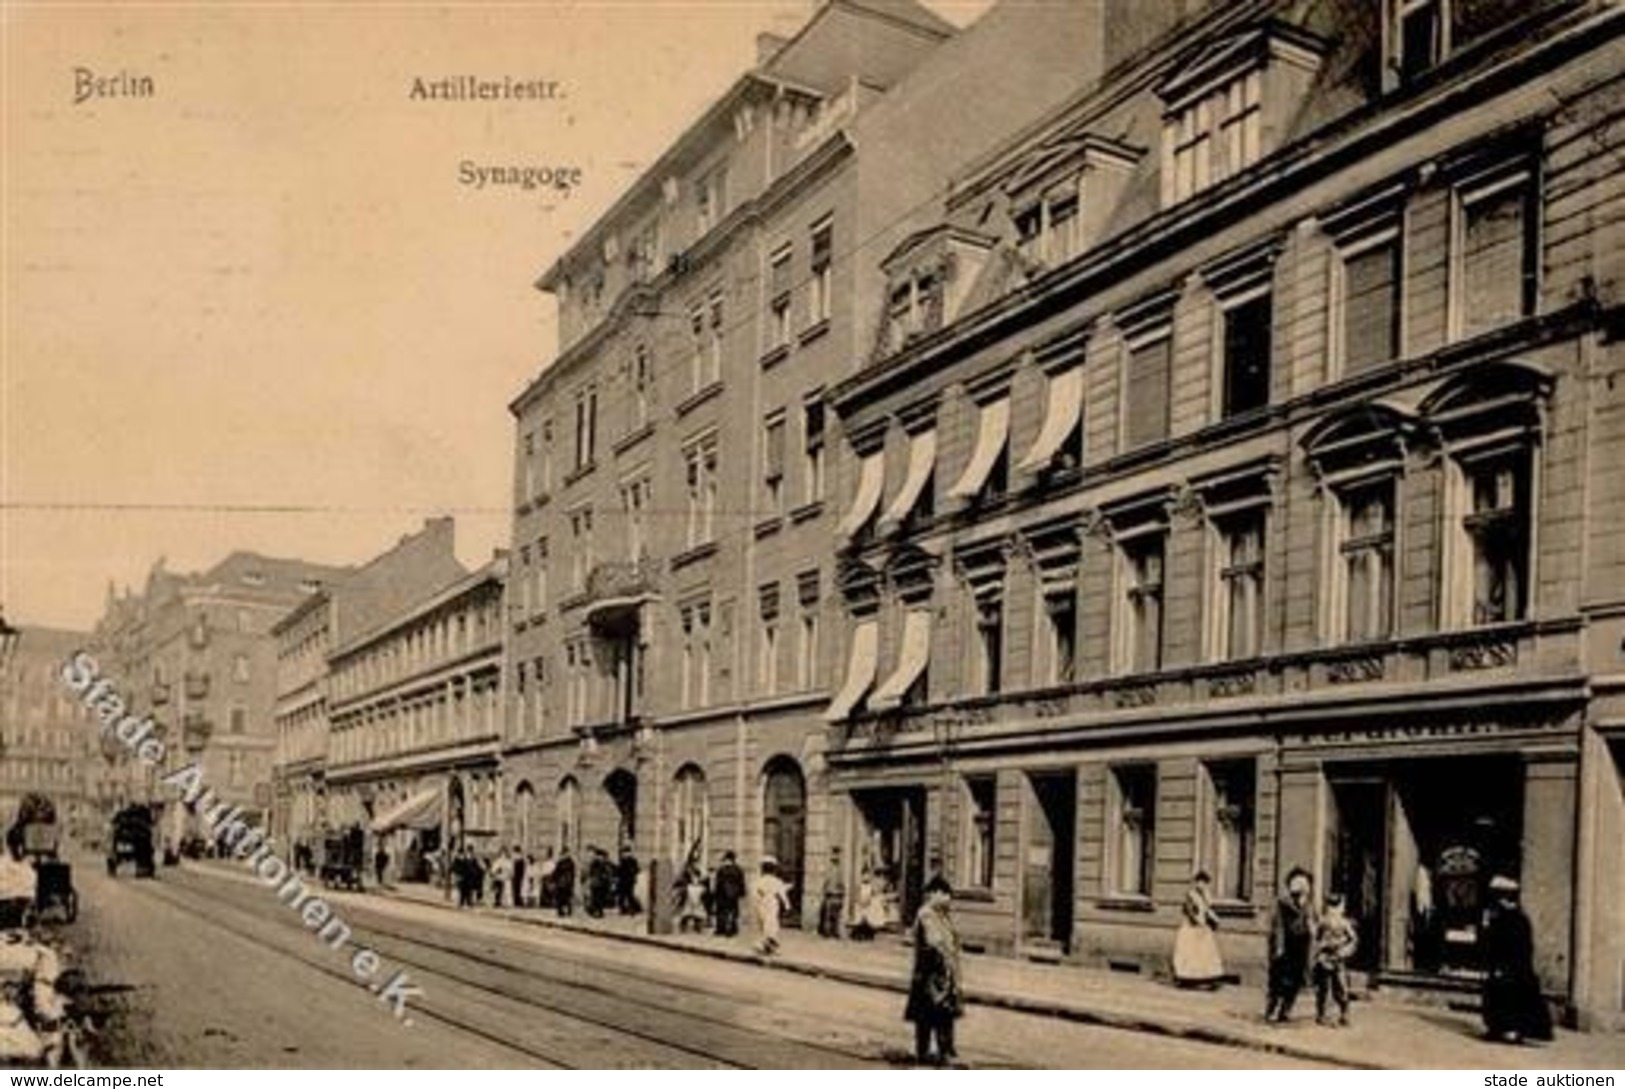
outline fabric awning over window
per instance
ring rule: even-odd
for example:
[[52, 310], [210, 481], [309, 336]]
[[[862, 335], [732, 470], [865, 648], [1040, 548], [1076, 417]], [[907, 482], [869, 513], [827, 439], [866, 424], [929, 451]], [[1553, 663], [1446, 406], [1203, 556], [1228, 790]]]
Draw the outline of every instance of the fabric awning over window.
[[878, 668], [878, 621], [867, 620], [858, 624], [853, 633], [846, 678], [841, 689], [825, 713], [826, 722], [837, 722], [845, 720], [874, 684]]
[[439, 812], [440, 790], [430, 789], [415, 794], [372, 821], [371, 831], [376, 834], [383, 834], [399, 828], [425, 829], [439, 826]]
[[902, 645], [897, 667], [877, 690], [871, 701], [871, 706], [877, 709], [891, 708], [899, 705], [907, 692], [925, 671], [930, 658], [931, 624], [932, 612], [928, 609], [911, 609], [905, 614]]
[[980, 492], [1007, 442], [1009, 418], [1009, 404], [1007, 399], [1001, 399], [981, 406], [976, 444], [968, 465], [949, 493], [950, 499], [969, 501]]
[[874, 514], [879, 504], [884, 482], [884, 461], [882, 452], [877, 452], [862, 459], [858, 487], [853, 505], [837, 528], [838, 537], [849, 538], [855, 536]]
[[907, 473], [903, 485], [880, 519], [879, 530], [883, 533], [894, 529], [906, 520], [919, 500], [930, 479], [934, 465], [936, 452], [936, 435], [934, 429], [915, 434], [911, 439]]
[[1037, 439], [1017, 467], [1019, 472], [1034, 473], [1047, 468], [1080, 423], [1083, 394], [1083, 375], [1081, 367], [1073, 367], [1052, 375], [1049, 379], [1046, 413]]

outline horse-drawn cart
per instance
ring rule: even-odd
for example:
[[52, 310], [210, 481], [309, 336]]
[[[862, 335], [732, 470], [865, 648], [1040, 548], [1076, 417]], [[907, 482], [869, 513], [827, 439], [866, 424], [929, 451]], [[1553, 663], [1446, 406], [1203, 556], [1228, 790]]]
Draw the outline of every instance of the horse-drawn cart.
[[78, 916], [78, 896], [72, 880], [71, 866], [60, 858], [61, 828], [55, 807], [49, 798], [39, 794], [27, 794], [19, 802], [17, 817], [10, 834], [20, 842], [23, 855], [31, 861], [37, 874], [37, 892], [34, 906], [36, 917], [42, 921], [52, 914], [71, 924]]

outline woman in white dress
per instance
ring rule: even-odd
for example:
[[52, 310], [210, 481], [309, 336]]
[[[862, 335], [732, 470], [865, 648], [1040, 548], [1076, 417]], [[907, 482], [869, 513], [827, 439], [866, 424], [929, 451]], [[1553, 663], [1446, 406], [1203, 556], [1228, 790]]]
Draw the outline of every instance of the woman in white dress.
[[1213, 909], [1210, 891], [1211, 878], [1205, 871], [1198, 871], [1182, 906], [1183, 917], [1176, 934], [1173, 953], [1173, 976], [1178, 986], [1215, 988], [1223, 981], [1224, 970], [1215, 935], [1219, 920]]

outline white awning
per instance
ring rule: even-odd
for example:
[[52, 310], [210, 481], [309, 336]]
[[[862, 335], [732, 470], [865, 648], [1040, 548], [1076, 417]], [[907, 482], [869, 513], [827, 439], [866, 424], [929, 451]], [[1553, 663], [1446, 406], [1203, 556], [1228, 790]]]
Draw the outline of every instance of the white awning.
[[437, 789], [429, 789], [413, 795], [374, 820], [371, 825], [371, 831], [377, 835], [403, 827], [419, 828], [439, 826], [438, 811], [441, 792]]
[[1009, 404], [1007, 399], [1001, 399], [981, 406], [976, 445], [966, 468], [948, 494], [951, 499], [965, 501], [973, 499], [981, 490], [1006, 444], [1009, 420]]
[[825, 713], [826, 722], [837, 722], [845, 720], [874, 684], [878, 667], [878, 623], [874, 620], [867, 620], [858, 624], [853, 634], [845, 683]]
[[890, 531], [903, 523], [913, 510], [930, 479], [934, 465], [936, 450], [936, 435], [934, 429], [915, 434], [911, 439], [907, 472], [903, 485], [880, 519], [879, 531], [883, 533]]
[[1083, 369], [1076, 366], [1050, 376], [1045, 417], [1039, 434], [1032, 447], [1017, 466], [1017, 471], [1029, 473], [1040, 471], [1048, 467], [1080, 422], [1083, 396]]
[[874, 514], [881, 498], [884, 481], [884, 467], [883, 452], [877, 452], [862, 459], [857, 492], [853, 505], [836, 529], [837, 536], [844, 538], [854, 537]]
[[930, 658], [931, 614], [930, 609], [911, 609], [905, 614], [902, 646], [897, 667], [877, 690], [871, 700], [871, 708], [882, 709], [898, 706], [909, 689], [925, 671]]

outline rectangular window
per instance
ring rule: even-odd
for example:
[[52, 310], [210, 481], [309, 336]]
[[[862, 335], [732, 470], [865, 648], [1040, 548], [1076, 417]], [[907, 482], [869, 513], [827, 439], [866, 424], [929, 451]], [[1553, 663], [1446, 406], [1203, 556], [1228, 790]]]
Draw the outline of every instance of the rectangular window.
[[778, 410], [768, 415], [763, 421], [763, 455], [762, 476], [766, 513], [776, 516], [783, 513], [786, 442], [786, 419], [783, 410]]
[[1458, 334], [1471, 336], [1514, 322], [1534, 312], [1537, 263], [1533, 232], [1534, 216], [1533, 186], [1526, 174], [1474, 193], [1460, 195], [1460, 283], [1456, 300]]
[[701, 176], [695, 183], [696, 217], [698, 233], [703, 235], [719, 223], [727, 213], [727, 166], [723, 164]]
[[621, 501], [629, 560], [636, 563], [647, 554], [648, 534], [647, 519], [652, 508], [651, 490], [652, 486], [650, 479], [645, 476], [623, 483], [621, 490]]
[[1247, 902], [1252, 899], [1255, 847], [1256, 763], [1252, 760], [1208, 762], [1204, 767], [1209, 805], [1200, 861], [1212, 878], [1215, 898], [1225, 901]]
[[986, 890], [992, 888], [994, 879], [996, 821], [996, 778], [992, 776], [972, 776], [965, 780], [966, 819], [965, 824], [962, 881], [970, 887]]
[[803, 459], [804, 501], [810, 503], [822, 501], [825, 493], [825, 406], [822, 391], [808, 395], [803, 402]]
[[520, 502], [528, 502], [538, 494], [536, 474], [537, 464], [536, 435], [532, 432], [526, 432], [522, 438]]
[[768, 342], [769, 349], [778, 349], [789, 346], [791, 333], [791, 300], [792, 294], [791, 275], [793, 250], [787, 245], [777, 250], [770, 258]]
[[1003, 630], [1004, 614], [1002, 598], [996, 596], [978, 598], [975, 604], [975, 679], [977, 683], [977, 694], [990, 695], [1002, 691]]
[[758, 609], [761, 625], [760, 636], [758, 644], [757, 679], [758, 696], [774, 696], [778, 690], [779, 637], [780, 625], [779, 587], [776, 582], [758, 588]]
[[577, 392], [575, 399], [575, 429], [574, 468], [579, 470], [595, 462], [596, 448], [597, 398], [595, 387], [589, 386]]
[[817, 571], [809, 571], [798, 576], [797, 585], [798, 603], [800, 608], [797, 656], [797, 689], [804, 691], [817, 687], [818, 672], [820, 627], [819, 618], [820, 596], [820, 577]]
[[1394, 22], [1392, 36], [1393, 63], [1401, 81], [1410, 82], [1435, 67], [1443, 58], [1446, 46], [1445, 36], [1447, 23], [1443, 9], [1443, 0], [1393, 0]]
[[696, 303], [690, 308], [689, 315], [691, 341], [690, 346], [690, 393], [696, 393], [706, 385], [707, 361], [707, 325], [706, 308], [703, 302]]
[[[535, 554], [533, 604], [537, 612], [546, 612], [549, 588], [548, 567], [549, 560], [547, 539], [543, 538], [536, 543]], [[464, 649], [468, 648], [465, 640]]]
[[1530, 539], [1530, 457], [1526, 450], [1471, 462], [1463, 468], [1470, 504], [1462, 526], [1469, 541], [1473, 570], [1473, 624], [1491, 624], [1522, 619], [1527, 613]]
[[638, 429], [647, 425], [650, 418], [650, 406], [652, 391], [652, 369], [650, 353], [647, 346], [640, 344], [634, 352], [631, 369], [632, 403], [632, 429]]
[[547, 494], [552, 486], [553, 448], [553, 429], [551, 420], [544, 420], [541, 425], [540, 454], [538, 477], [539, 494]]
[[1111, 769], [1114, 864], [1112, 868], [1113, 884], [1112, 891], [1120, 895], [1149, 896], [1152, 892], [1155, 855], [1156, 765], [1144, 764], [1115, 767]]
[[816, 325], [830, 320], [833, 288], [832, 277], [833, 255], [833, 223], [826, 220], [811, 228], [811, 274], [809, 315], [810, 325]]
[[1169, 434], [1172, 340], [1170, 335], [1161, 336], [1132, 348], [1129, 353], [1126, 387], [1125, 435], [1127, 445], [1130, 449], [1167, 438]]
[[718, 452], [716, 435], [712, 434], [691, 443], [684, 451], [687, 504], [686, 545], [691, 548], [714, 541], [718, 494]]
[[571, 557], [572, 574], [571, 587], [573, 593], [581, 593], [586, 590], [588, 577], [594, 562], [593, 531], [593, 519], [591, 507], [584, 507], [572, 511], [569, 516], [572, 542]]
[[1394, 561], [1394, 481], [1385, 481], [1347, 490], [1339, 497], [1341, 523], [1338, 562], [1342, 578], [1343, 637], [1351, 643], [1387, 638], [1393, 629]]
[[1130, 672], [1151, 672], [1161, 668], [1163, 640], [1163, 591], [1165, 534], [1158, 532], [1127, 540], [1122, 546], [1123, 564], [1126, 584], [1124, 594], [1124, 628], [1120, 659]]
[[1071, 684], [1075, 679], [1077, 616], [1077, 593], [1075, 588], [1069, 586], [1047, 588], [1042, 593], [1042, 626], [1044, 641], [1044, 678], [1049, 685]]
[[1267, 291], [1252, 298], [1231, 305], [1222, 310], [1223, 332], [1223, 389], [1222, 415], [1227, 417], [1265, 407], [1270, 400], [1272, 308], [1271, 297]]
[[1393, 361], [1400, 352], [1400, 246], [1397, 232], [1388, 232], [1375, 240], [1344, 253], [1341, 272], [1342, 289], [1341, 359], [1343, 375], [1358, 374]]
[[242, 707], [232, 707], [229, 712], [229, 733], [236, 735], [247, 732], [247, 710]]
[[1237, 174], [1260, 159], [1262, 139], [1261, 72], [1255, 70], [1231, 82], [1218, 97], [1224, 115], [1219, 125], [1218, 152], [1215, 168], [1216, 181]]
[[703, 377], [705, 387], [721, 381], [724, 332], [724, 292], [719, 288], [712, 292], [707, 301], [707, 347]]
[[1264, 517], [1261, 511], [1228, 518], [1216, 528], [1219, 550], [1215, 607], [1217, 626], [1216, 660], [1233, 660], [1253, 657], [1260, 652], [1264, 582]]
[[681, 704], [684, 710], [707, 706], [710, 698], [711, 646], [711, 607], [706, 602], [684, 607], [680, 615], [683, 634], [683, 642], [681, 690]]
[[233, 659], [233, 680], [238, 683], [246, 683], [251, 679], [250, 662], [248, 656], [244, 654], [236, 654]]

